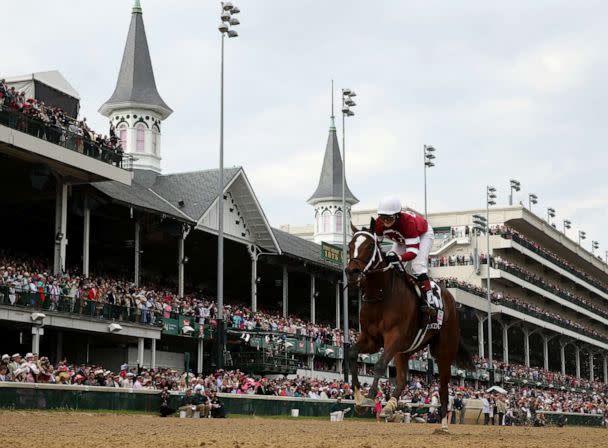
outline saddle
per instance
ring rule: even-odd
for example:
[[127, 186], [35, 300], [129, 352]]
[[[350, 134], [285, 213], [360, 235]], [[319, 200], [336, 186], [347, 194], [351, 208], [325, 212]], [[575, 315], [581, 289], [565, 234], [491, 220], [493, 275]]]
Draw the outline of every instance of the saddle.
[[438, 312], [443, 313], [443, 302], [441, 296], [441, 290], [439, 285], [435, 281], [431, 279], [432, 290], [433, 294], [438, 300], [439, 308], [435, 309], [427, 305], [425, 297], [423, 297], [423, 292], [418, 282], [417, 278], [403, 269], [402, 265], [396, 271], [411, 287], [414, 291], [417, 297], [420, 302], [419, 307], [423, 316], [424, 327], [428, 330], [430, 329], [435, 330], [439, 330], [441, 326], [435, 320]]

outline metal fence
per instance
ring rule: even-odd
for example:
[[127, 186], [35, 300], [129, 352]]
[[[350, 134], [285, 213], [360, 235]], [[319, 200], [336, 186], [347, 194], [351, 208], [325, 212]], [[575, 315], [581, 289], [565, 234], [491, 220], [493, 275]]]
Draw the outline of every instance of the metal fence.
[[133, 161], [131, 155], [126, 155], [121, 151], [116, 151], [99, 144], [81, 133], [72, 131], [68, 127], [52, 125], [34, 117], [27, 116], [26, 114], [16, 111], [10, 109], [3, 104], [0, 108], [0, 124], [63, 147], [70, 150], [77, 152], [123, 169], [131, 170]]

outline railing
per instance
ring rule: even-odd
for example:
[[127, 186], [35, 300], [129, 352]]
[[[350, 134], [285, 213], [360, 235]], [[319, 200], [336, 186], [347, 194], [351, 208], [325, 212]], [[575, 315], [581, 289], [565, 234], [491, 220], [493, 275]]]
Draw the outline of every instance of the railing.
[[24, 291], [0, 285], [0, 304], [35, 310], [43, 310], [83, 317], [113, 321], [122, 321], [154, 326], [162, 327], [162, 314], [154, 311], [105, 303], [104, 302], [47, 293]]
[[558, 266], [576, 276], [580, 279], [596, 287], [602, 291], [608, 294], [608, 288], [602, 284], [585, 275], [571, 266], [565, 263], [561, 260], [542, 250], [527, 241], [516, 234], [505, 233], [501, 233], [500, 236], [506, 239], [510, 239], [533, 252]]
[[[499, 300], [494, 297], [492, 299], [492, 303], [504, 306], [534, 317], [536, 317], [544, 321], [552, 323], [558, 326], [565, 327], [577, 333], [582, 334], [597, 340], [608, 343], [608, 337], [597, 334], [585, 329], [575, 326], [564, 320], [555, 318], [549, 315], [537, 311], [522, 305], [509, 301], [509, 299]], [[478, 296], [484, 298], [486, 297], [486, 292], [471, 288], [456, 282], [452, 282], [448, 280], [447, 283], [447, 287], [457, 288]]]
[[493, 268], [505, 271], [527, 282], [549, 291], [553, 294], [557, 296], [584, 308], [589, 311], [602, 316], [608, 319], [608, 312], [591, 306], [580, 298], [572, 295], [568, 295], [561, 291], [552, 287], [551, 286], [528, 275], [524, 272], [517, 269], [502, 262], [494, 260], [492, 266]]
[[34, 117], [30, 117], [23, 113], [14, 111], [4, 105], [0, 107], [0, 124], [27, 134], [47, 141], [54, 144], [126, 170], [132, 170], [133, 157], [124, 155], [121, 151], [114, 151], [107, 147], [98, 144], [86, 136], [71, 131], [65, 127], [48, 124]]

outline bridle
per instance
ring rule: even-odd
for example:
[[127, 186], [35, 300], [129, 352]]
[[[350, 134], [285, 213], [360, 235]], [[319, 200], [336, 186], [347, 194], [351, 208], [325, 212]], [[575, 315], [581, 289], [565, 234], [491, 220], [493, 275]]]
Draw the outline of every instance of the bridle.
[[353, 240], [360, 236], [364, 236], [370, 238], [374, 243], [374, 249], [372, 255], [368, 261], [355, 257], [350, 259], [352, 260], [360, 262], [365, 265], [364, 269], [361, 272], [361, 274], [365, 274], [372, 268], [376, 268], [382, 261], [382, 256], [377, 243], [376, 239], [373, 234], [367, 231], [364, 230], [355, 232], [353, 235]]

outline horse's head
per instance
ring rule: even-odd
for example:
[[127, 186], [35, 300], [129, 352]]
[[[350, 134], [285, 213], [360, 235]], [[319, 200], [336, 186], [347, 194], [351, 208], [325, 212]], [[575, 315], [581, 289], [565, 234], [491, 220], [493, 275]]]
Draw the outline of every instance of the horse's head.
[[351, 228], [353, 232], [353, 236], [348, 247], [348, 263], [345, 270], [348, 277], [352, 280], [359, 277], [371, 269], [375, 268], [383, 261], [380, 249], [373, 232], [374, 226], [374, 219], [370, 224], [371, 230], [364, 229], [359, 232], [351, 223]]

